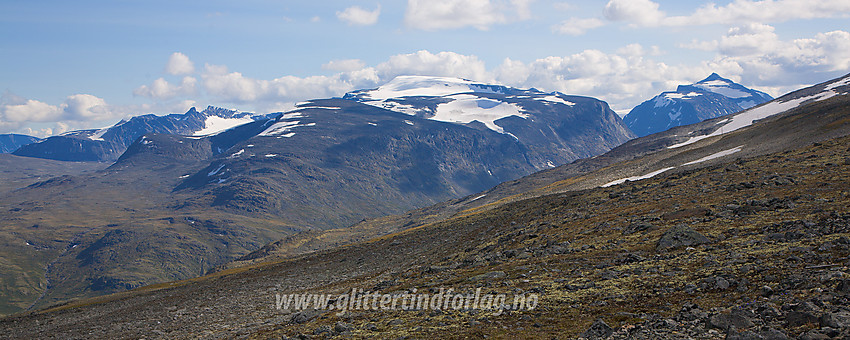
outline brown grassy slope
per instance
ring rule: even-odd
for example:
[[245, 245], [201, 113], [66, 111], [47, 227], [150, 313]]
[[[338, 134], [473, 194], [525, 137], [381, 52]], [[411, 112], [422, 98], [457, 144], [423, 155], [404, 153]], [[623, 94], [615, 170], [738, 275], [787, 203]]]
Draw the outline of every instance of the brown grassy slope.
[[[849, 249], [844, 240], [850, 235], [850, 138], [845, 137], [795, 150], [756, 157], [612, 187], [555, 194], [514, 202], [365, 242], [216, 276], [144, 290], [100, 301], [86, 301], [48, 312], [17, 316], [0, 320], [0, 327], [14, 338], [48, 334], [59, 337], [195, 337], [246, 336], [262, 338], [311, 334], [322, 326], [342, 321], [351, 326], [345, 337], [477, 338], [482, 336], [539, 338], [574, 337], [600, 317], [614, 327], [643, 324], [647, 320], [670, 318], [687, 303], [696, 303], [705, 311], [756, 302], [781, 306], [817, 297], [825, 310], [847, 302], [847, 293], [837, 292], [834, 271], [847, 271]], [[291, 312], [274, 310], [274, 293], [307, 292], [342, 293], [354, 288], [387, 292], [444, 287], [466, 292], [481, 287], [492, 293], [540, 293], [540, 306], [532, 311], [518, 311], [497, 316], [485, 311], [408, 312], [360, 311], [338, 316], [330, 312], [304, 323], [293, 323]], [[683, 223], [709, 237], [710, 244], [658, 253], [654, 248], [663, 231]], [[815, 323], [788, 327], [779, 319], [771, 325], [792, 336], [816, 327]], [[471, 279], [482, 273], [504, 272], [506, 277], [494, 280]], [[704, 325], [691, 326], [709, 338], [723, 337], [719, 332], [709, 333]], [[769, 286], [781, 294], [760, 298], [761, 286]], [[719, 276], [730, 284], [724, 290], [713, 284]]]
[[[731, 157], [753, 157], [801, 147], [810, 144], [850, 134], [850, 99], [846, 96], [838, 96], [824, 101], [809, 103], [798, 108], [760, 121], [750, 127], [679, 148], [668, 149], [667, 146], [687, 140], [689, 133], [697, 131], [711, 132], [724, 117], [689, 126], [678, 127], [665, 132], [633, 140], [605, 154], [534, 174], [521, 179], [504, 183], [488, 191], [401, 214], [363, 221], [349, 227], [322, 231], [312, 231], [293, 235], [273, 243], [221, 268], [231, 268], [274, 260], [357, 242], [419, 226], [439, 222], [469, 211], [485, 211], [507, 203], [549, 194], [594, 188], [617, 179], [644, 174], [668, 167], [675, 167], [671, 173], [726, 161], [722, 158], [688, 166], [684, 164], [714, 153], [742, 146], [741, 151]], [[810, 94], [810, 89], [798, 91], [800, 96]]]

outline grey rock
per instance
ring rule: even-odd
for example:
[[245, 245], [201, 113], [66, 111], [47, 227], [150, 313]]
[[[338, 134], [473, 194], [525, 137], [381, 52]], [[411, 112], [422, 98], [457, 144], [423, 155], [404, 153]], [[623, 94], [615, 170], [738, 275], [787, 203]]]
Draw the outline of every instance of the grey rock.
[[710, 243], [709, 239], [700, 233], [695, 231], [686, 225], [680, 224], [671, 228], [662, 235], [656, 246], [656, 250], [660, 252], [682, 247]]
[[309, 309], [310, 310], [305, 310], [294, 313], [291, 317], [290, 321], [294, 323], [301, 324], [306, 323], [318, 317], [321, 313], [317, 310]]
[[313, 333], [315, 335], [317, 335], [325, 333], [332, 333], [333, 329], [328, 325], [323, 325], [316, 328]]
[[494, 272], [490, 272], [474, 276], [469, 278], [468, 280], [471, 281], [478, 281], [487, 280], [500, 279], [506, 277], [506, 273], [502, 271], [492, 271]]
[[716, 314], [710, 317], [708, 321], [708, 325], [710, 328], [714, 328], [726, 331], [733, 327], [739, 329], [753, 327], [754, 325], [752, 321], [750, 321], [749, 316], [747, 312], [738, 308], [733, 308], [728, 312]]
[[823, 327], [829, 327], [839, 329], [850, 328], [850, 313], [846, 312], [840, 312], [836, 313], [824, 313], [820, 318], [820, 325]]
[[791, 311], [786, 314], [786, 324], [790, 327], [797, 327], [808, 324], [815, 324], [819, 323], [819, 317], [812, 312], [803, 310], [799, 311]]
[[334, 331], [338, 333], [340, 333], [352, 330], [353, 328], [351, 325], [344, 322], [338, 321], [334, 326]]
[[611, 336], [615, 331], [601, 319], [597, 319], [587, 330], [579, 335], [580, 337], [592, 340], [597, 339], [605, 339]]
[[767, 330], [763, 330], [758, 334], [763, 338], [767, 340], [788, 340], [789, 338], [787, 335], [780, 331], [773, 328], [768, 328]]

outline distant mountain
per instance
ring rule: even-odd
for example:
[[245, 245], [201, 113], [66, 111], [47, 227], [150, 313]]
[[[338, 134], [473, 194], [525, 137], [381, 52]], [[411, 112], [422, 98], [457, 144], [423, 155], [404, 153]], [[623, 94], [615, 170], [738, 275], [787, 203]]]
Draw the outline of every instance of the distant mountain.
[[310, 231], [288, 237], [268, 245], [229, 266], [262, 262], [368, 239], [430, 224], [436, 224], [450, 217], [488, 210], [497, 210], [508, 204], [526, 199], [572, 191], [578, 192], [599, 187], [614, 187], [621, 184], [677, 172], [683, 172], [725, 161], [783, 151], [850, 134], [850, 126], [846, 109], [850, 103], [850, 75], [790, 93], [763, 105], [736, 113], [630, 140], [606, 153], [502, 183], [488, 190], [403, 214], [365, 221], [345, 229], [320, 232]]
[[51, 137], [25, 146], [14, 152], [15, 155], [67, 161], [98, 161], [103, 162], [116, 161], [131, 143], [143, 135], [149, 133], [162, 133], [182, 135], [206, 135], [213, 134], [232, 127], [267, 117], [262, 115], [219, 108], [211, 106], [199, 113], [194, 107], [184, 114], [173, 114], [162, 116], [150, 114], [132, 117], [107, 128], [74, 131]]
[[[0, 240], [11, 246], [0, 246], [0, 258], [17, 254], [14, 266], [0, 267], [0, 277], [14, 277], [19, 286], [5, 289], [16, 298], [4, 305], [0, 299], [0, 313], [47, 305], [73, 297], [95, 296], [168, 280], [192, 277], [249, 253], [275, 240], [304, 231], [342, 228], [366, 219], [392, 214], [466, 196], [543, 169], [603, 153], [634, 136], [607, 104], [597, 99], [487, 85], [475, 85], [457, 78], [401, 78], [380, 89], [361, 92], [386, 91], [406, 82], [406, 92], [382, 96], [382, 101], [434, 108], [433, 116], [427, 112], [411, 114], [383, 108], [372, 96], [311, 100], [273, 119], [263, 118], [216, 133], [201, 136], [147, 133], [133, 141], [116, 162], [105, 170], [94, 174], [48, 179], [0, 196], [0, 220], [8, 221], [0, 232]], [[108, 132], [75, 136], [76, 140], [110, 139]], [[431, 88], [455, 88], [435, 95]]]
[[[220, 337], [225, 338], [402, 338], [546, 338], [679, 339], [714, 334], [713, 338], [775, 339], [850, 338], [847, 307], [849, 283], [844, 267], [850, 254], [850, 196], [846, 195], [850, 182], [850, 76], [796, 91], [761, 106], [630, 141], [605, 154], [541, 172], [464, 198], [399, 215], [369, 220], [352, 227], [281, 240], [245, 258], [246, 266], [194, 279], [144, 287], [126, 293], [67, 303], [40, 312], [24, 313], [0, 319], [0, 327], [10, 338], [137, 338], [150, 335], [166, 338]], [[246, 228], [225, 227], [213, 219], [150, 217], [160, 223], [160, 238], [138, 241], [145, 231], [136, 224], [120, 232], [72, 225], [57, 230], [77, 229], [79, 237], [62, 249], [58, 236], [40, 239], [28, 237], [47, 223], [13, 229], [18, 253], [47, 256], [55, 246], [58, 259], [48, 259], [47, 297], [69, 281], [75, 271], [96, 264], [106, 266], [93, 285], [76, 287], [75, 293], [134, 277], [142, 283], [139, 266], [176, 269], [201, 256], [220, 255], [244, 244]], [[305, 119], [296, 123], [267, 125], [264, 138], [286, 140], [320, 127]], [[158, 135], [145, 138], [151, 157], [172, 154], [177, 149], [152, 147], [168, 141]], [[177, 248], [204, 235], [231, 242], [214, 249], [200, 242]], [[250, 146], [238, 144], [223, 157], [248, 157]], [[206, 173], [210, 179], [229, 179], [227, 166]], [[36, 201], [26, 200], [20, 210], [51, 209]], [[72, 187], [84, 184], [70, 179], [44, 185]], [[175, 262], [150, 261], [153, 251]], [[310, 168], [294, 161], [296, 171], [310, 174]], [[3, 221], [13, 227], [20, 220], [7, 218]], [[388, 302], [377, 309], [377, 296]], [[177, 148], [195, 139], [184, 138]], [[337, 120], [348, 125], [349, 115]], [[278, 156], [293, 149], [277, 149]]]
[[599, 154], [634, 137], [619, 118], [608, 109], [607, 104], [592, 98], [566, 95], [558, 92], [547, 93], [532, 89], [519, 89], [505, 86], [472, 82], [464, 79], [420, 76], [401, 76], [376, 89], [355, 91], [346, 94], [343, 98], [425, 119], [464, 125], [481, 130], [488, 130], [512, 137], [524, 148], [534, 152], [529, 161], [535, 168], [542, 169], [566, 163], [573, 160]]
[[673, 127], [697, 123], [707, 119], [715, 118], [724, 115], [741, 111], [773, 99], [769, 94], [747, 88], [730, 80], [713, 73], [707, 78], [691, 85], [679, 85], [676, 91], [665, 92], [633, 108], [623, 119], [627, 126], [638, 136], [644, 136], [663, 131]]
[[0, 153], [9, 153], [13, 152], [22, 146], [36, 142], [42, 139], [35, 137], [26, 135], [16, 134], [0, 134]]

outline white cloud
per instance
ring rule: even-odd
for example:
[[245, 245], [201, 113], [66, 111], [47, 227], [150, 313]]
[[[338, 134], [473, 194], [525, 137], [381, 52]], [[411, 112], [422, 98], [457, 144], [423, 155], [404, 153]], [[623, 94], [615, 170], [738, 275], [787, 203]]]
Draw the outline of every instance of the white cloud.
[[422, 50], [414, 53], [395, 55], [390, 57], [388, 61], [379, 64], [376, 68], [381, 80], [387, 81], [399, 75], [425, 75], [436, 76], [459, 77], [479, 81], [487, 81], [491, 80], [491, 76], [487, 72], [484, 62], [474, 55], [470, 56], [460, 54], [452, 52], [440, 52], [435, 54], [425, 50]]
[[212, 65], [206, 65], [202, 78], [202, 84], [207, 93], [221, 101], [238, 103], [275, 102], [297, 101], [307, 99], [338, 96], [359, 86], [374, 86], [377, 80], [373, 69], [368, 69], [340, 73], [333, 76], [315, 76], [305, 77], [285, 76], [270, 80], [257, 79], [246, 77], [238, 72], [230, 72], [226, 66]]
[[554, 56], [538, 59], [529, 63], [508, 59], [493, 71], [498, 81], [509, 85], [521, 87], [533, 87], [547, 91], [558, 91], [570, 94], [592, 96], [606, 101], [620, 113], [626, 113], [634, 106], [660, 92], [669, 90], [680, 84], [700, 79], [711, 73], [706, 66], [697, 67], [673, 66], [646, 58], [646, 51], [642, 46], [635, 44], [621, 48], [615, 55], [596, 50], [587, 50], [568, 56]]
[[605, 7], [604, 13], [606, 18], [613, 21], [624, 21], [640, 26], [684, 26], [717, 24], [766, 23], [782, 22], [799, 19], [808, 19], [846, 17], [850, 14], [850, 2], [843, 0], [823, 0], [819, 1], [799, 0], [764, 0], [760, 1], [746, 0], [735, 0], [724, 6], [718, 6], [712, 2], [699, 8], [689, 15], [679, 16], [667, 16], [664, 11], [659, 10], [659, 4], [650, 0], [610, 0]]
[[377, 23], [381, 10], [380, 3], [375, 10], [371, 11], [364, 9], [358, 6], [354, 6], [347, 8], [343, 11], [336, 12], [337, 18], [351, 25], [366, 26]]
[[159, 78], [153, 81], [152, 85], [142, 85], [133, 91], [134, 94], [160, 100], [167, 100], [178, 96], [191, 95], [196, 92], [197, 79], [190, 76], [185, 76], [182, 80], [180, 85], [174, 85], [170, 83], [163, 78]]
[[[109, 105], [101, 98], [87, 94], [76, 94], [67, 97], [60, 105], [52, 105], [41, 101], [30, 99], [25, 99], [15, 96], [4, 96], [0, 108], [0, 128], [8, 131], [20, 129], [26, 133], [31, 133], [41, 136], [52, 133], [62, 133], [57, 131], [66, 130], [71, 126], [85, 127], [89, 123], [113, 119], [122, 115]], [[45, 128], [33, 129], [30, 125], [34, 124], [45, 125], [41, 123], [53, 123], [57, 128]]]
[[597, 28], [605, 25], [604, 21], [596, 18], [571, 18], [553, 27], [553, 31], [557, 33], [577, 36], [585, 34], [586, 30]]
[[453, 29], [467, 27], [473, 27], [480, 30], [487, 30], [493, 25], [506, 23], [519, 20], [527, 20], [530, 16], [530, 0], [513, 0], [509, 1], [499, 0], [409, 0], [405, 16], [405, 22], [409, 27], [430, 31], [444, 29]]
[[19, 123], [24, 122], [42, 122], [54, 120], [60, 118], [62, 112], [61, 108], [39, 101], [30, 99], [21, 104], [8, 104], [0, 107], [0, 113], [2, 113], [3, 121]]
[[716, 69], [720, 72], [737, 75], [746, 82], [761, 84], [774, 87], [774, 94], [792, 90], [808, 84], [817, 83], [846, 72], [850, 67], [850, 33], [843, 31], [835, 31], [817, 34], [810, 38], [782, 41], [772, 26], [760, 24], [748, 24], [732, 28], [719, 40], [703, 42], [695, 41], [683, 47], [687, 47], [717, 51], [717, 55], [713, 60], [705, 62], [708, 67]]
[[605, 7], [603, 13], [606, 18], [613, 21], [627, 21], [646, 26], [652, 26], [659, 25], [665, 17], [665, 13], [659, 10], [659, 4], [649, 0], [610, 0]]
[[360, 60], [356, 59], [346, 59], [342, 60], [333, 60], [327, 63], [322, 65], [322, 69], [334, 71], [346, 72], [351, 71], [359, 70], [365, 68], [366, 66], [364, 62]]
[[170, 56], [166, 66], [165, 70], [168, 74], [175, 75], [179, 75], [190, 74], [194, 72], [194, 65], [192, 61], [184, 54], [179, 52], [175, 52]]

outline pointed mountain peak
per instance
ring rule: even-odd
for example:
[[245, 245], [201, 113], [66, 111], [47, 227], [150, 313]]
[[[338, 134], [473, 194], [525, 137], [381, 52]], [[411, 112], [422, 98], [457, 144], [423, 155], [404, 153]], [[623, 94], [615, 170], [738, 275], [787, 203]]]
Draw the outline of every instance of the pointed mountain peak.
[[713, 73], [706, 78], [696, 83], [709, 82], [707, 81], [720, 80], [724, 80], [730, 82], [732, 81], [730, 80], [722, 77], [718, 74], [717, 73]]

